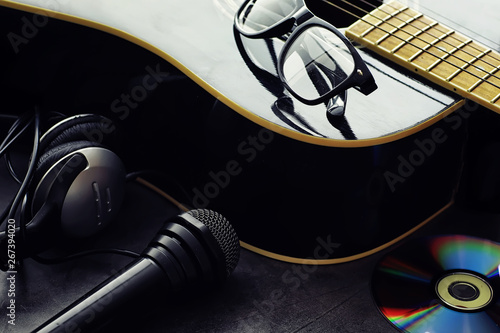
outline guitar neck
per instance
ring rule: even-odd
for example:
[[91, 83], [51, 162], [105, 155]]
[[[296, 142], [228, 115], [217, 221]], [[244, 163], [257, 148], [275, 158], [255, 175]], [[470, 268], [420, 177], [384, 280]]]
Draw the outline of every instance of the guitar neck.
[[346, 34], [350, 39], [422, 76], [443, 87], [500, 114], [500, 54], [472, 40], [408, 7], [394, 1], [380, 6], [357, 21], [347, 29]]

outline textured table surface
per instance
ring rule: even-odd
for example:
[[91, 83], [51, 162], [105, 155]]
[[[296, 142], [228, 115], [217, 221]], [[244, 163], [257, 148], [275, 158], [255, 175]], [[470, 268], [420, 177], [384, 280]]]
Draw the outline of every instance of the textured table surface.
[[[160, 295], [156, 298], [137, 304], [132, 304], [129, 311], [120, 315], [102, 331], [119, 330], [125, 332], [299, 332], [385, 333], [397, 331], [379, 312], [372, 298], [370, 282], [373, 270], [383, 255], [394, 248], [389, 248], [383, 252], [345, 264], [325, 266], [302, 266], [273, 260], [243, 249], [239, 263], [228, 282], [220, 288], [195, 296], [174, 298]], [[27, 260], [24, 271], [19, 273], [16, 288], [17, 299], [16, 326], [12, 327], [6, 320], [4, 299], [9, 287], [1, 272], [0, 295], [0, 332], [26, 332], [34, 329], [128, 263], [130, 259], [113, 256], [89, 258], [54, 266], [46, 266]], [[93, 246], [98, 247], [103, 245], [129, 248], [140, 252], [152, 237], [161, 223], [177, 213], [176, 209], [155, 194], [135, 183], [128, 185], [126, 199], [129, 203], [121, 213], [118, 227], [93, 241]], [[435, 1], [423, 0], [411, 3], [416, 8], [437, 15], [446, 24], [455, 27], [499, 51], [500, 3], [492, 0], [479, 0], [472, 4], [463, 0], [455, 1]], [[499, 216], [492, 214], [468, 210], [460, 207], [453, 207], [412, 237], [445, 233], [455, 233], [473, 235], [500, 241]], [[2, 209], [15, 189], [11, 186], [1, 186]], [[0, 171], [0, 184], [7, 184], [7, 173], [2, 163]], [[165, 154], [165, 160], [173, 157]], [[4, 91], [0, 96], [7, 98]]]

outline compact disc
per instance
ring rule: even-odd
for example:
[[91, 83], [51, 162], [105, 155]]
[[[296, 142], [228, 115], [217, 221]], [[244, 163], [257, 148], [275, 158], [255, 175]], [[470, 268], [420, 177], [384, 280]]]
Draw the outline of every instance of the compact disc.
[[481, 333], [500, 332], [500, 244], [486, 239], [460, 235], [443, 235], [412, 240], [396, 249], [384, 257], [377, 265], [372, 280], [372, 290], [375, 302], [383, 315], [399, 330], [410, 333], [458, 333], [462, 332]]

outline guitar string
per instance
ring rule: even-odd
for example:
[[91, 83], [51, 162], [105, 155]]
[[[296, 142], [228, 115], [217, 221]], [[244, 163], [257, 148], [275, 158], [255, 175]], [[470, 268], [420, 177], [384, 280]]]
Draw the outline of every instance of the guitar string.
[[[463, 89], [470, 93], [483, 84], [487, 84], [496, 88], [500, 88], [497, 84], [487, 80], [492, 78], [499, 79], [495, 74], [500, 71], [500, 66], [490, 63], [484, 58], [488, 57], [500, 61], [491, 54], [493, 50], [489, 48], [481, 49], [474, 47], [474, 42], [469, 38], [463, 36], [469, 40], [465, 42], [455, 37], [452, 37], [463, 44], [458, 47], [446, 41], [446, 39], [451, 37], [457, 32], [451, 28], [448, 32], [436, 30], [448, 35], [443, 38], [434, 35], [425, 30], [411, 24], [401, 19], [397, 15], [402, 14], [404, 14], [412, 19], [419, 18], [405, 13], [409, 7], [405, 6], [396, 16], [379, 8], [374, 5], [363, 0], [359, 0], [366, 4], [387, 14], [390, 18], [384, 19], [379, 17], [343, 0], [340, 0], [355, 8], [407, 34], [414, 39], [419, 40], [430, 46], [428, 49], [435, 48], [446, 54], [447, 58], [451, 57], [464, 62], [463, 68], [447, 61], [442, 57], [399, 38], [401, 40], [408, 45], [411, 45], [421, 51], [437, 58], [440, 61], [433, 64], [425, 70], [429, 72], [443, 62], [451, 65], [461, 71], [457, 74], [452, 75], [456, 77], [461, 73], [466, 73], [478, 79], [475, 83], [467, 88], [463, 87]], [[396, 26], [388, 21], [391, 19], [398, 19], [407, 26], [412, 26], [419, 31], [419, 35], [429, 35], [437, 40], [431, 43], [421, 38], [417, 35], [410, 33], [403, 28]], [[444, 50], [435, 45], [433, 45], [438, 42], [442, 42], [452, 46], [455, 49], [450, 52], [445, 49]], [[483, 54], [478, 57], [468, 52], [464, 49], [465, 45]], [[455, 53], [459, 51], [464, 53], [474, 58], [468, 61], [459, 57]], [[483, 67], [476, 65], [479, 61], [492, 67], [492, 71], [486, 71]], [[466, 68], [474, 68], [484, 76], [479, 76], [467, 70]], [[389, 37], [398, 37], [393, 34], [378, 27], [372, 24], [375, 27], [386, 32]], [[398, 10], [400, 9], [387, 4], [388, 7]], [[435, 21], [433, 22], [437, 26], [442, 25]], [[435, 28], [430, 25], [427, 27]], [[451, 81], [451, 79], [442, 78]], [[498, 100], [495, 97], [494, 101]]]
[[[478, 35], [483, 39], [498, 47], [500, 44], [499, 44], [494, 41], [483, 36], [481, 36], [477, 33], [460, 24], [455, 24], [462, 30], [467, 30], [472, 33]], [[377, 8], [387, 14], [391, 14], [382, 10], [382, 9], [366, 0], [358, 0], [372, 7], [373, 9], [377, 9]], [[398, 9], [392, 5], [393, 2], [384, 3], [383, 0], [376, 0], [379, 4], [383, 5], [384, 4], [389, 7], [394, 9]], [[421, 8], [423, 8], [427, 11], [434, 14], [439, 16], [440, 15], [430, 9], [423, 7]], [[447, 33], [446, 31], [442, 30], [441, 30], [436, 27], [436, 31], [440, 32], [441, 33]], [[461, 42], [463, 41], [451, 35], [450, 37], [455, 40]], [[407, 16], [408, 17], [412, 18], [410, 15], [405, 12], [400, 13], [403, 14]], [[473, 48], [478, 51], [483, 51], [478, 48], [471, 46]], [[443, 24], [439, 24], [438, 26], [444, 26]], [[414, 27], [418, 29], [418, 27], [414, 26]], [[436, 36], [432, 36], [437, 38], [439, 38]], [[404, 22], [404, 21], [400, 19], [400, 20]], [[453, 46], [453, 44], [449, 45]]]
[[[428, 54], [434, 57], [438, 57], [426, 50], [412, 43], [407, 41], [400, 37], [395, 35], [388, 31], [367, 21], [361, 17], [353, 13], [347, 9], [326, 0], [321, 0], [324, 2], [350, 15], [355, 18], [364, 22], [373, 27], [382, 31], [391, 36], [400, 40], [406, 44], [414, 47], [420, 51]], [[477, 78], [479, 82], [486, 83], [500, 89], [500, 87], [493, 83], [488, 81], [481, 77], [476, 74], [472, 73], [461, 67], [457, 65], [452, 63], [445, 59], [440, 59], [440, 61], [448, 64], [458, 69], [462, 72], [469, 74], [472, 76]], [[465, 62], [471, 66], [473, 65], [457, 57], [452, 54], [449, 55], [452, 56], [460, 60]], [[357, 8], [366, 14], [370, 15], [372, 14], [362, 9]], [[407, 32], [406, 33], [414, 37], [419, 38]], [[351, 5], [352, 5], [344, 0], [340, 0]], [[474, 85], [476, 88], [481, 85]], [[379, 17], [374, 17], [382, 21]], [[468, 92], [472, 92], [472, 90]], [[428, 42], [425, 43], [429, 44]]]
[[[454, 32], [443, 39], [442, 37], [433, 34], [427, 30], [423, 31], [422, 29], [410, 22], [405, 21], [398, 16], [392, 16], [390, 12], [384, 10], [370, 3], [366, 0], [358, 0], [368, 5], [373, 7], [374, 9], [378, 9], [385, 14], [389, 15], [405, 24], [418, 30], [422, 33], [430, 36], [440, 41], [444, 44], [451, 46], [455, 49], [451, 52], [441, 50], [449, 55], [453, 52], [460, 51], [474, 58], [477, 62], [478, 60], [498, 70], [498, 65], [495, 65], [473, 54], [462, 48], [459, 48], [453, 44], [447, 41], [451, 39], [464, 44], [464, 41], [460, 39], [455, 37], [456, 30], [450, 30]], [[481, 53], [485, 52], [487, 50], [482, 50], [476, 47], [470, 38], [463, 36], [469, 39], [469, 42], [463, 46], [467, 45], [472, 49]], [[443, 25], [438, 23], [432, 28], [445, 35], [449, 33], [449, 31], [445, 31], [438, 28]], [[478, 70], [484, 72], [489, 75], [492, 74], [483, 68], [476, 65], [472, 65]], [[416, 18], [408, 14], [406, 10], [399, 13], [411, 19]], [[387, 3], [386, 6], [396, 10], [399, 9], [393, 6], [392, 7], [392, 3]], [[488, 54], [490, 57], [500, 62], [500, 60], [492, 56], [489, 52], [482, 55], [484, 56]], [[486, 49], [490, 51], [494, 51], [490, 48]], [[464, 59], [459, 59], [465, 61]]]
[[[468, 41], [464, 41], [455, 37], [456, 32], [453, 28], [448, 31], [441, 30], [437, 27], [445, 27], [437, 21], [430, 19], [434, 22], [435, 26], [427, 25], [446, 36], [444, 37], [437, 36], [426, 30], [424, 30], [413, 24], [403, 20], [397, 15], [401, 14], [411, 19], [417, 18], [407, 13], [409, 7], [407, 6], [395, 16], [389, 12], [364, 0], [358, 0], [376, 9], [377, 9], [393, 18], [398, 20], [406, 25], [418, 29], [421, 35], [428, 35], [434, 38], [438, 41], [454, 48], [451, 52], [446, 49], [442, 49], [422, 39], [418, 38], [425, 43], [434, 47], [447, 55], [464, 62], [467, 65], [475, 69], [479, 72], [485, 75], [478, 81], [466, 90], [471, 93], [483, 83], [486, 83], [498, 87], [494, 84], [486, 80], [493, 78], [500, 79], [496, 74], [500, 71], [500, 66], [489, 62], [486, 58], [492, 58], [500, 63], [500, 59], [493, 56], [491, 48], [487, 47], [481, 49], [475, 46], [476, 43], [470, 38], [463, 36]], [[463, 52], [474, 59], [467, 61], [457, 56], [456, 52]], [[490, 72], [476, 63], [481, 62], [493, 68]], [[480, 53], [479, 55], [472, 54], [465, 49], [466, 46]], [[458, 47], [447, 41], [452, 39], [461, 43]], [[392, 2], [385, 5], [395, 10], [399, 10], [399, 8], [393, 6]], [[384, 22], [389, 23], [380, 18], [373, 16]], [[438, 64], [433, 64], [432, 67], [437, 67]], [[417, 38], [418, 37], [410, 34], [411, 37]], [[440, 59], [443, 58], [431, 53]], [[406, 30], [401, 31], [408, 33]], [[400, 27], [393, 26], [398, 29]], [[460, 70], [464, 70], [461, 66]], [[472, 74], [467, 71], [465, 72]]]
[[[433, 56], [437, 57], [437, 56], [426, 50], [390, 32], [374, 24], [363, 19], [363, 17], [357, 15], [338, 5], [325, 0], [322, 1], [325, 2], [347, 13], [355, 18], [360, 20], [375, 28], [380, 30], [386, 33], [390, 37], [394, 37], [409, 45], [414, 47], [418, 50]], [[397, 29], [401, 29], [400, 28], [389, 22], [377, 16], [373, 15], [373, 13], [366, 11], [361, 8], [354, 5], [350, 3], [345, 0], [339, 0], [349, 5], [362, 12], [366, 15], [369, 15]], [[428, 42], [417, 36], [406, 31], [402, 30], [411, 37], [413, 37], [412, 40], [419, 40], [427, 44], [432, 45]], [[459, 69], [461, 69], [460, 67], [443, 59], [443, 61]], [[457, 59], [465, 62], [463, 59], [457, 58]], [[378, 7], [374, 6], [373, 8], [377, 9]], [[390, 15], [392, 19], [395, 16]]]
[[[485, 77], [481, 77], [472, 73], [457, 65], [451, 63], [436, 55], [431, 52], [421, 48], [400, 38], [399, 38], [408, 45], [408, 44], [441, 60], [441, 62], [445, 62], [457, 68], [463, 72], [470, 74], [479, 79], [477, 83], [472, 86], [474, 89], [470, 90], [470, 88], [466, 91], [471, 92], [481, 84], [478, 82], [486, 83], [500, 89], [500, 87], [486, 80], [486, 78], [493, 78], [500, 79], [494, 74], [500, 70], [499, 66], [489, 63], [483, 59], [470, 54], [475, 60], [474, 62], [478, 60], [493, 67], [496, 70], [489, 72], [469, 61], [467, 61], [450, 52], [441, 50], [443, 52], [449, 56], [464, 62], [466, 65], [486, 74]], [[409, 35], [414, 39], [419, 40], [431, 46], [437, 47], [416, 35], [412, 34], [389, 22], [375, 15], [371, 12], [368, 12], [357, 6], [344, 0], [340, 0], [362, 12], [371, 16]], [[415, 26], [416, 29], [420, 30], [422, 34], [427, 34], [441, 41], [444, 41], [440, 37], [434, 36], [427, 32]], [[363, 20], [364, 21], [385, 32], [390, 36], [397, 37], [393, 34]], [[406, 22], [388, 12], [384, 12], [392, 18], [396, 18], [405, 23]], [[374, 5], [365, 1], [361, 0], [376, 9], [382, 10]], [[487, 52], [483, 54], [483, 57], [487, 55], [496, 60], [500, 60], [493, 57]], [[467, 52], [460, 48], [457, 48], [453, 45], [456, 49], [454, 52], [458, 51]], [[478, 50], [476, 51], [485, 52], [485, 50], [476, 49]], [[411, 18], [416, 18], [407, 14], [406, 15]], [[398, 9], [400, 8], [392, 7], [390, 8]], [[489, 52], [493, 50], [488, 48]], [[463, 41], [456, 39], [459, 41], [463, 43]], [[456, 31], [450, 30], [454, 33]]]
[[[475, 31], [470, 29], [463, 25], [459, 24], [456, 22], [453, 23], [461, 30], [459, 31], [464, 31], [466, 30], [471, 33], [479, 36], [484, 40], [488, 42], [497, 47], [500, 47], [499, 43], [493, 40], [481, 35]], [[432, 15], [441, 17], [445, 19], [447, 19], [447, 18], [436, 12], [431, 9], [421, 5], [419, 5], [419, 7], [432, 14]], [[380, 4], [384, 4], [383, 0], [377, 0]]]

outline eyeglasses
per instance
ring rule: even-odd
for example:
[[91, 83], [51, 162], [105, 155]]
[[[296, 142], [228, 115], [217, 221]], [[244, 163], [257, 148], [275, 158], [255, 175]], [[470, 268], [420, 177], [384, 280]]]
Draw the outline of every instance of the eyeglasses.
[[[303, 0], [247, 0], [240, 8], [235, 17], [234, 23], [237, 30], [243, 35], [249, 38], [262, 38], [285, 37], [286, 41], [280, 54], [278, 62], [278, 73], [287, 90], [300, 101], [309, 105], [319, 104], [335, 96], [349, 88], [354, 87], [366, 95], [372, 93], [377, 87], [374, 79], [368, 68], [355, 48], [343, 34], [331, 24], [317, 17], [307, 9]], [[286, 39], [286, 35], [292, 32]]]

